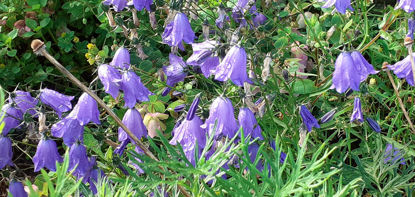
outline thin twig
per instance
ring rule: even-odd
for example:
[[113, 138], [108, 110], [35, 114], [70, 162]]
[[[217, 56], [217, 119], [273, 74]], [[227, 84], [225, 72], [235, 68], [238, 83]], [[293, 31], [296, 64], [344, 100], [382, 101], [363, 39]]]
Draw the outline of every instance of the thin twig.
[[[82, 90], [88, 94], [97, 101], [97, 102], [116, 122], [127, 134], [143, 151], [145, 155], [156, 161], [159, 161], [154, 155], [131, 131], [118, 117], [98, 96], [87, 87], [83, 84], [75, 77], [63, 66], [51, 55], [47, 52], [43, 42], [37, 39], [32, 41], [31, 46], [35, 54], [44, 56], [47, 59], [63, 74], [71, 81]], [[179, 190], [186, 196], [189, 197], [191, 196], [187, 192], [182, 186], [178, 185]], [[163, 168], [160, 166], [161, 170]]]
[[413, 134], [415, 134], [415, 129], [405, 108], [401, 98], [400, 98], [398, 89], [397, 88], [394, 82], [393, 78], [388, 69], [386, 69], [386, 72], [391, 83], [393, 87], [395, 93], [398, 100], [398, 102], [404, 115], [408, 122]]

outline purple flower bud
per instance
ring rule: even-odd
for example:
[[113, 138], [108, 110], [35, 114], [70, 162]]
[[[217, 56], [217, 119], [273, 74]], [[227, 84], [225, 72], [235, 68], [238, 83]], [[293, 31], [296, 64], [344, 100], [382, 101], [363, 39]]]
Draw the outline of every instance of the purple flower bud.
[[31, 96], [29, 92], [26, 92], [18, 90], [19, 91], [15, 91], [16, 97], [12, 100], [17, 104], [17, 108], [23, 113], [21, 114], [28, 113], [32, 115], [35, 115], [36, 113], [35, 109], [38, 102], [36, 99]]
[[231, 101], [227, 98], [221, 97], [217, 97], [213, 102], [210, 107], [209, 117], [201, 127], [207, 130], [210, 136], [214, 135], [216, 139], [223, 136], [230, 138], [234, 137], [238, 128], [237, 123], [234, 116], [234, 109]]
[[335, 70], [333, 74], [333, 83], [330, 89], [336, 89], [338, 93], [343, 93], [349, 88], [355, 91], [359, 91], [359, 86], [362, 81], [366, 80], [369, 74], [375, 74], [379, 71], [375, 71], [372, 65], [367, 62], [361, 54], [357, 51], [353, 51], [352, 53], [346, 52], [341, 53], [336, 60], [335, 65]]
[[128, 50], [123, 47], [120, 47], [116, 52], [110, 64], [112, 66], [114, 66], [121, 69], [129, 69], [130, 67], [130, 55]]
[[61, 94], [58, 92], [46, 88], [41, 90], [40, 96], [40, 100], [45, 104], [50, 106], [58, 115], [60, 119], [62, 114], [62, 113], [71, 110], [72, 108], [71, 100], [73, 100], [75, 96], [68, 96]]
[[336, 113], [337, 109], [335, 108], [331, 110], [330, 111], [323, 115], [323, 117], [321, 117], [320, 122], [322, 124], [323, 124], [332, 120], [332, 119]]
[[251, 136], [252, 140], [253, 139], [259, 138], [259, 140], [263, 140], [262, 131], [257, 121], [253, 112], [248, 108], [241, 108], [238, 116], [239, 124], [243, 129], [244, 135], [245, 136]]
[[[162, 92], [161, 94], [162, 96], [166, 96], [170, 93], [171, 89], [172, 88], [166, 87], [165, 87]], [[177, 92], [176, 90], [175, 92]]]
[[84, 128], [76, 118], [73, 118], [67, 117], [56, 123], [52, 126], [51, 131], [52, 136], [60, 138], [63, 138], [64, 143], [68, 146], [70, 146], [76, 142], [79, 141], [83, 142], [83, 134]]
[[45, 139], [41, 139], [37, 147], [37, 149], [34, 157], [33, 158], [33, 162], [35, 167], [34, 170], [36, 172], [40, 171], [41, 168], [46, 168], [50, 170], [51, 171], [56, 171], [56, 162], [57, 162], [61, 163], [63, 160], [61, 156], [59, 155], [56, 143], [52, 140]]
[[408, 13], [410, 13], [414, 11], [415, 9], [415, 5], [413, 1], [414, 0], [398, 0], [398, 5], [394, 8], [397, 9], [402, 9]]
[[200, 94], [198, 94], [193, 101], [191, 105], [187, 114], [187, 115], [186, 119], [188, 120], [192, 120], [194, 117], [196, 113], [197, 108], [200, 101]]
[[151, 11], [150, 7], [153, 3], [153, 0], [133, 0], [133, 4], [136, 10], [137, 9], [139, 11], [143, 10], [145, 8], [148, 10], [146, 11]]
[[[412, 86], [414, 86], [414, 81], [413, 76], [411, 63], [409, 54], [406, 58], [398, 62], [393, 65], [388, 65], [387, 67], [393, 71], [395, 75], [399, 78], [405, 78], [408, 84]], [[415, 53], [413, 53], [414, 61], [415, 59]]]
[[394, 163], [398, 161], [400, 161], [400, 164], [405, 165], [406, 163], [404, 157], [403, 158], [404, 154], [397, 148], [393, 148], [392, 144], [387, 144], [386, 147], [384, 155], [385, 159], [384, 160], [384, 164], [391, 163], [393, 164]]
[[109, 94], [115, 99], [118, 95], [120, 87], [119, 83], [121, 80], [121, 75], [119, 71], [113, 67], [106, 64], [103, 64], [98, 67], [98, 75], [101, 81], [101, 82], [104, 86], [105, 92]]
[[353, 11], [355, 10], [352, 8], [350, 0], [320, 0], [326, 3], [321, 7], [324, 8], [328, 8], [333, 6], [334, 4], [335, 6], [337, 11], [341, 13], [341, 14], [345, 14], [346, 13], [346, 9], [350, 9], [348, 10]]
[[130, 71], [126, 72], [122, 75], [121, 85], [120, 87], [122, 91], [123, 89], [124, 94], [125, 106], [129, 108], [133, 108], [138, 100], [142, 102], [145, 101], [149, 101], [149, 100], [148, 96], [152, 94], [142, 83], [140, 78], [135, 72]]
[[107, 0], [103, 1], [103, 4], [108, 6], [112, 5], [115, 11], [118, 12], [122, 11], [127, 5], [128, 0]]
[[85, 146], [81, 144], [77, 143], [75, 143], [70, 147], [69, 156], [69, 163], [68, 172], [74, 170], [72, 174], [78, 178], [78, 179], [84, 177], [83, 182], [87, 181], [89, 177], [93, 167], [95, 163], [95, 158], [88, 159], [88, 157]]
[[409, 18], [408, 21], [408, 32], [406, 36], [406, 37], [410, 37], [412, 41], [414, 39], [415, 23], [415, 19], [411, 18]]
[[367, 116], [366, 120], [371, 128], [373, 130], [378, 133], [382, 132], [381, 131], [381, 129], [378, 123], [374, 120], [368, 117]]
[[126, 140], [122, 141], [120, 145], [114, 150], [114, 154], [118, 154], [119, 156], [123, 155], [124, 151], [126, 147], [130, 142], [130, 140], [128, 137]]
[[83, 93], [80, 97], [77, 104], [76, 104], [74, 108], [71, 112], [67, 117], [68, 118], [76, 118], [79, 122], [81, 125], [85, 125], [89, 123], [89, 122], [93, 122], [96, 124], [100, 124], [99, 116], [100, 114], [98, 108], [97, 103], [89, 94], [85, 93]]
[[17, 182], [13, 180], [12, 180], [9, 185], [9, 189], [10, 195], [11, 193], [13, 197], [26, 197], [28, 196], [24, 189], [24, 187], [22, 183], [21, 182]]
[[226, 81], [230, 78], [234, 84], [240, 87], [242, 87], [244, 83], [245, 82], [252, 83], [248, 78], [246, 69], [247, 61], [247, 57], [244, 48], [237, 46], [233, 46], [226, 55], [224, 59], [222, 61], [216, 68], [215, 75], [215, 79], [219, 81]]
[[167, 77], [167, 82], [166, 82], [168, 86], [173, 86], [179, 82], [185, 80], [183, 79], [187, 76], [187, 72], [185, 70], [187, 67], [186, 63], [182, 60], [182, 58], [177, 56], [173, 54], [169, 54], [169, 58], [170, 64], [169, 66], [164, 66], [163, 69], [164, 72]]
[[178, 112], [183, 111], [186, 106], [185, 104], [182, 104], [177, 106], [174, 108], [175, 113], [176, 112]]
[[[0, 125], [4, 123], [5, 124], [3, 129], [4, 130], [0, 131], [3, 136], [6, 136], [9, 132], [10, 130], [18, 127], [23, 119], [23, 115], [21, 111], [17, 109], [11, 104], [4, 104], [0, 113], [0, 120], [2, 116], [3, 118], [3, 119], [0, 123]], [[3, 116], [4, 114], [4, 118]]]
[[312, 130], [312, 127], [319, 128], [320, 128], [320, 126], [315, 118], [307, 108], [305, 105], [301, 105], [300, 110], [300, 114], [304, 124], [309, 132]]
[[[140, 139], [147, 136], [147, 130], [143, 122], [141, 115], [135, 108], [130, 108], [132, 109], [128, 109], [123, 118], [122, 122], [126, 125], [128, 129], [130, 129], [133, 134], [139, 139]], [[118, 139], [120, 142], [125, 140], [128, 138], [134, 143], [135, 143], [127, 134], [121, 127], [118, 130]]]
[[352, 122], [356, 120], [357, 120], [362, 123], [364, 122], [364, 120], [362, 112], [360, 99], [359, 97], [355, 97], [354, 102], [354, 104], [353, 113], [352, 113], [350, 122]]
[[218, 28], [219, 27], [221, 30], [223, 27], [225, 22], [230, 21], [230, 19], [228, 15], [227, 16], [226, 11], [224, 7], [222, 6], [224, 5], [220, 5], [218, 8], [218, 17], [215, 22]]
[[192, 29], [187, 17], [184, 13], [179, 13], [175, 14], [174, 20], [169, 23], [166, 27], [162, 35], [162, 38], [164, 43], [169, 45], [170, 46], [175, 46], [183, 49], [182, 41], [183, 41], [188, 44], [194, 43], [193, 42], [196, 37], [195, 34]]
[[12, 147], [12, 143], [10, 139], [11, 138], [0, 136], [0, 169], [3, 169], [6, 165], [11, 166], [13, 166], [14, 165], [12, 161], [13, 156]]

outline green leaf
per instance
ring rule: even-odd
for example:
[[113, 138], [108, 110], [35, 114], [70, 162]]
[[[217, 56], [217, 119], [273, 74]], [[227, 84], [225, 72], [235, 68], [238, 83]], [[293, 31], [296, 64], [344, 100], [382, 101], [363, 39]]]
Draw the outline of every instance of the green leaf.
[[15, 29], [13, 30], [6, 35], [12, 39], [16, 38], [18, 34], [18, 29]]
[[278, 38], [274, 45], [276, 49], [279, 49], [287, 45], [288, 41], [288, 38], [284, 36], [285, 37], [282, 37]]
[[42, 27], [46, 27], [49, 23], [51, 19], [48, 17], [46, 18], [45, 18], [40, 22], [40, 26]]
[[27, 32], [23, 34], [22, 37], [27, 38], [32, 36], [36, 33], [32, 32]]
[[293, 92], [296, 94], [307, 94], [313, 92], [316, 88], [313, 81], [308, 79], [303, 79], [301, 80], [297, 80], [292, 84], [293, 86]]
[[343, 31], [344, 33], [347, 29], [348, 31], [348, 29], [353, 23], [353, 19], [352, 19], [343, 27]]
[[105, 158], [105, 156], [101, 150], [100, 147], [101, 147], [99, 141], [93, 137], [95, 136], [89, 133], [91, 132], [89, 128], [85, 128], [85, 131], [89, 131], [84, 133], [84, 142], [85, 146], [86, 146], [94, 151], [99, 157], [104, 158]]
[[38, 25], [36, 21], [32, 19], [28, 18], [26, 18], [25, 23], [26, 21], [26, 26], [27, 26], [32, 29], [35, 29], [37, 26]]
[[16, 56], [17, 50], [13, 49], [14, 50], [7, 51], [7, 55], [10, 57], [12, 57]]

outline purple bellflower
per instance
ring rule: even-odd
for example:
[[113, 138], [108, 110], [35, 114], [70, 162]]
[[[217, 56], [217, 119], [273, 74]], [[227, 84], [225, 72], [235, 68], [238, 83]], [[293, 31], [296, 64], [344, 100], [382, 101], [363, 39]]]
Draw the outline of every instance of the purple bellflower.
[[215, 73], [215, 79], [219, 81], [227, 81], [229, 78], [236, 85], [240, 87], [242, 87], [244, 83], [245, 82], [252, 83], [249, 79], [246, 71], [247, 59], [246, 53], [244, 48], [237, 46], [233, 46], [226, 55], [220, 64], [216, 67]]
[[259, 138], [259, 140], [263, 140], [263, 137], [261, 133], [262, 131], [257, 121], [253, 112], [248, 108], [241, 108], [238, 116], [239, 124], [243, 129], [244, 133], [244, 136], [249, 136], [253, 139]]
[[15, 91], [16, 96], [15, 97], [13, 100], [16, 104], [18, 109], [23, 113], [21, 114], [28, 113], [34, 116], [36, 113], [35, 108], [38, 102], [36, 99], [31, 96], [29, 92], [26, 92], [18, 90], [19, 91]]
[[[412, 86], [414, 86], [414, 82], [412, 68], [409, 54], [407, 57], [402, 60], [398, 62], [393, 65], [388, 65], [387, 67], [394, 72], [395, 75], [399, 78], [405, 78], [408, 84]], [[415, 53], [413, 53], [414, 61], [415, 59]]]
[[[3, 136], [6, 136], [9, 132], [10, 130], [18, 127], [23, 119], [23, 115], [22, 112], [12, 105], [15, 105], [13, 104], [4, 104], [0, 113], [0, 118], [3, 117], [3, 119], [0, 123], [0, 125], [4, 123], [5, 124], [3, 129], [4, 130], [0, 131]], [[3, 116], [4, 114], [4, 118]]]
[[[172, 87], [173, 86], [179, 82], [184, 80], [184, 79], [187, 75], [187, 73], [185, 69], [187, 68], [187, 64], [182, 60], [182, 58], [177, 56], [173, 54], [169, 54], [169, 59], [170, 65], [162, 67], [165, 74], [167, 77], [167, 82], [166, 80], [167, 85]], [[170, 88], [168, 88], [168, 90], [166, 94], [169, 92], [170, 92]]]
[[101, 82], [104, 86], [105, 92], [111, 95], [114, 99], [118, 96], [120, 87], [119, 83], [121, 80], [121, 75], [119, 71], [113, 67], [106, 64], [103, 64], [98, 67], [98, 75], [101, 81]]
[[143, 102], [144, 101], [149, 101], [149, 100], [148, 96], [152, 94], [144, 85], [141, 81], [140, 77], [134, 72], [132, 71], [127, 71], [129, 72], [125, 72], [122, 76], [122, 79], [120, 85], [121, 90], [123, 90], [124, 94], [125, 106], [129, 108], [133, 108], [135, 105], [137, 101]]
[[217, 139], [223, 136], [226, 137], [231, 138], [235, 136], [237, 129], [238, 131], [238, 126], [234, 116], [234, 109], [231, 101], [227, 98], [221, 97], [217, 97], [213, 102], [210, 107], [209, 117], [201, 127], [207, 130], [210, 136], [214, 135]]
[[12, 149], [12, 143], [10, 139], [11, 138], [0, 136], [0, 169], [3, 169], [6, 165], [11, 166], [13, 166], [14, 165], [12, 161], [13, 154]]
[[335, 108], [331, 110], [330, 111], [323, 115], [323, 117], [321, 117], [320, 122], [322, 124], [323, 124], [332, 120], [335, 114], [336, 114], [337, 108]]
[[337, 11], [342, 14], [345, 14], [347, 9], [351, 10], [349, 11], [354, 11], [354, 9], [352, 8], [350, 0], [320, 0], [326, 3], [321, 7], [324, 8], [329, 8], [333, 6], [334, 5]]
[[94, 158], [88, 159], [88, 157], [85, 146], [81, 144], [77, 143], [75, 143], [70, 147], [69, 156], [69, 164], [68, 171], [70, 171], [74, 170], [73, 175], [77, 176], [79, 180], [79, 178], [84, 177], [83, 182], [86, 182], [90, 175], [92, 168], [95, 163], [95, 159]]
[[84, 128], [76, 118], [73, 118], [67, 117], [54, 124], [51, 129], [51, 133], [53, 137], [63, 138], [64, 143], [68, 146], [70, 146], [76, 142], [79, 141], [83, 142], [83, 134]]
[[261, 25], [265, 24], [266, 20], [267, 20], [266, 16], [261, 13], [256, 13], [253, 19], [253, 23], [255, 27], [257, 27]]
[[378, 133], [382, 132], [381, 131], [381, 128], [377, 122], [371, 118], [367, 117], [366, 120], [371, 128], [373, 130]]
[[[140, 113], [134, 108], [130, 108], [132, 109], [128, 109], [123, 118], [122, 122], [126, 125], [128, 129], [130, 129], [133, 134], [139, 139], [140, 139], [147, 136], [147, 129], [144, 124]], [[128, 138], [134, 143], [133, 139], [130, 138], [124, 130], [120, 127], [118, 130], [118, 140], [121, 142], [127, 139]]]
[[198, 94], [193, 101], [191, 105], [187, 114], [187, 115], [186, 119], [188, 120], [192, 120], [194, 117], [196, 113], [200, 100], [200, 94]]
[[398, 5], [394, 8], [397, 9], [402, 9], [408, 13], [410, 13], [414, 11], [415, 9], [415, 4], [413, 0], [398, 0]]
[[223, 5], [221, 4], [218, 8], [218, 17], [215, 21], [216, 24], [221, 30], [224, 26], [225, 22], [231, 21], [230, 20], [230, 19], [228, 15], [227, 16], [226, 11]]
[[319, 128], [320, 128], [320, 126], [315, 118], [307, 108], [305, 105], [301, 105], [300, 110], [300, 114], [304, 124], [309, 132], [312, 130], [312, 127]]
[[28, 196], [24, 189], [24, 187], [22, 183], [21, 182], [17, 182], [13, 180], [12, 180], [9, 185], [9, 189], [10, 195], [11, 193], [13, 197], [26, 197]]
[[217, 57], [213, 57], [212, 55], [213, 51], [218, 44], [216, 41], [208, 40], [201, 43], [193, 43], [192, 46], [193, 50], [193, 54], [190, 56], [186, 62], [188, 65], [199, 66], [204, 76], [207, 78], [214, 72], [216, 68], [219, 64], [219, 58]]
[[412, 41], [414, 39], [415, 23], [415, 19], [413, 18], [409, 18], [408, 21], [408, 32], [406, 36], [407, 37], [411, 38]]
[[67, 118], [76, 118], [79, 122], [83, 126], [89, 123], [89, 122], [93, 122], [96, 124], [100, 124], [99, 116], [100, 114], [98, 108], [97, 103], [89, 94], [85, 93], [83, 93], [80, 97], [77, 104], [76, 104], [74, 108], [68, 116]]
[[61, 156], [59, 155], [56, 143], [52, 140], [48, 139], [41, 139], [37, 147], [37, 149], [34, 157], [33, 158], [33, 162], [35, 167], [34, 170], [36, 172], [40, 171], [41, 168], [46, 168], [52, 171], [56, 171], [56, 162], [57, 162], [61, 163], [63, 160]]
[[115, 11], [118, 12], [122, 11], [126, 6], [127, 8], [127, 2], [129, 1], [125, 0], [105, 0], [104, 2], [103, 0], [103, 4], [108, 6], [112, 5]]
[[404, 165], [406, 164], [405, 160], [403, 156], [404, 156], [403, 152], [402, 152], [397, 148], [395, 148], [391, 145], [393, 144], [387, 144], [386, 147], [384, 155], [385, 158], [384, 161], [385, 164], [390, 163], [394, 163], [398, 161], [400, 162], [400, 164]]
[[130, 142], [131, 141], [128, 137], [126, 140], [122, 141], [120, 145], [114, 150], [114, 153], [119, 155], [119, 156], [123, 155], [124, 151], [126, 147]]
[[145, 7], [149, 12], [151, 11], [150, 6], [153, 4], [153, 0], [132, 0], [132, 2], [136, 10], [137, 9], [139, 11], [143, 10]]
[[129, 69], [130, 67], [130, 55], [128, 50], [123, 47], [120, 47], [116, 52], [110, 64], [112, 66], [122, 69]]
[[364, 122], [363, 114], [362, 112], [360, 99], [359, 97], [355, 97], [354, 101], [354, 105], [353, 112], [351, 116], [350, 122], [352, 122], [356, 120], [357, 120], [362, 123]]
[[238, 0], [238, 1], [235, 7], [233, 8], [232, 13], [232, 17], [235, 21], [236, 22], [241, 24], [242, 25], [246, 25], [246, 20], [244, 18], [244, 13], [248, 10], [249, 6], [248, 4], [249, 0]]
[[175, 16], [173, 20], [166, 27], [162, 35], [162, 38], [164, 43], [169, 45], [170, 46], [174, 46], [178, 47], [182, 50], [184, 50], [182, 42], [183, 41], [188, 44], [194, 43], [193, 42], [196, 37], [195, 34], [192, 29], [187, 17], [184, 13], [178, 12]]
[[340, 54], [336, 60], [335, 65], [335, 70], [333, 74], [333, 83], [330, 89], [336, 89], [336, 91], [340, 93], [344, 93], [348, 88], [350, 88], [355, 91], [359, 91], [359, 87], [360, 83], [367, 79], [369, 74], [375, 74], [379, 71], [374, 70], [373, 66], [367, 62], [360, 52], [356, 51], [352, 52], [344, 52]]
[[61, 94], [58, 92], [46, 88], [41, 90], [40, 97], [41, 102], [45, 104], [50, 106], [51, 108], [55, 110], [59, 117], [61, 117], [62, 113], [71, 110], [72, 108], [71, 100], [73, 100], [75, 96], [68, 96]]
[[179, 126], [175, 127], [172, 132], [174, 136], [171, 140], [169, 144], [175, 145], [179, 142], [182, 146], [186, 144], [187, 145], [191, 144], [192, 146], [196, 144], [196, 140], [200, 148], [202, 148], [205, 146], [206, 140], [205, 134], [205, 130], [200, 127], [203, 123], [203, 122], [198, 116], [194, 116], [193, 120], [188, 120], [186, 119], [181, 122]]

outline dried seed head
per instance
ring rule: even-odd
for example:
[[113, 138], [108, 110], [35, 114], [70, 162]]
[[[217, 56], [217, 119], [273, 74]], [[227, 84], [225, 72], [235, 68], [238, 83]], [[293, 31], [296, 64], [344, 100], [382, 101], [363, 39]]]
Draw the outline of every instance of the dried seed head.
[[36, 55], [40, 55], [40, 51], [42, 51], [39, 49], [45, 48], [44, 44], [41, 40], [37, 39], [33, 40], [31, 43], [31, 47], [33, 51]]

